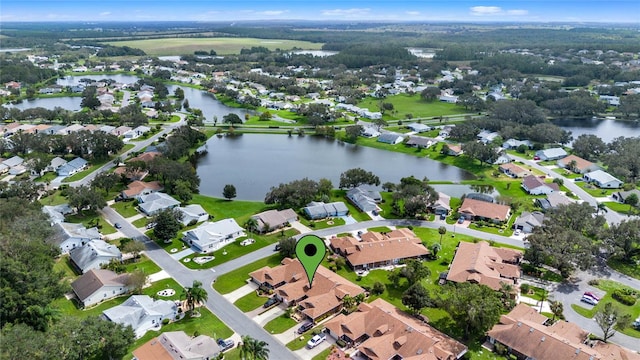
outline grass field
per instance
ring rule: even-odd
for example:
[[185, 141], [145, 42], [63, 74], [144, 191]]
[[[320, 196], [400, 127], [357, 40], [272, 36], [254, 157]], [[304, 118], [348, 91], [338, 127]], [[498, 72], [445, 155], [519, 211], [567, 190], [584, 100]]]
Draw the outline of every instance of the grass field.
[[[429, 102], [422, 100], [419, 94], [411, 95], [403, 94], [393, 96], [389, 96], [382, 101], [390, 103], [394, 105], [394, 110], [385, 112], [382, 119], [391, 120], [406, 119], [406, 115], [410, 114], [415, 118], [420, 118], [461, 114], [469, 112], [462, 107], [452, 104], [437, 101]], [[380, 111], [379, 106], [381, 99], [373, 98], [369, 97], [361, 101], [357, 106], [368, 109], [371, 111]]]
[[246, 280], [249, 278], [248, 274], [265, 266], [273, 267], [279, 265], [282, 258], [279, 253], [276, 253], [268, 257], [246, 265], [218, 277], [218, 278], [212, 287], [221, 294], [227, 294], [241, 287], [246, 284]]
[[239, 54], [241, 49], [262, 46], [271, 50], [280, 49], [284, 50], [287, 49], [298, 48], [312, 50], [321, 49], [323, 43], [315, 43], [304, 41], [277, 39], [237, 38], [217, 38], [170, 38], [139, 40], [125, 41], [116, 41], [106, 42], [106, 44], [117, 46], [128, 46], [134, 48], [142, 49], [148, 55], [154, 56], [192, 54], [197, 50], [201, 50], [208, 51], [214, 49], [218, 55], [233, 54]]

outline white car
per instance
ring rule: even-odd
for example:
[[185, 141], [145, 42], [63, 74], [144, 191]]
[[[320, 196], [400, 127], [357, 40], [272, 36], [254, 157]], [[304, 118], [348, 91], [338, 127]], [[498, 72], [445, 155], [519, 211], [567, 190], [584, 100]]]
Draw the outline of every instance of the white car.
[[246, 239], [240, 242], [241, 247], [242, 246], [247, 246], [252, 244], [256, 242], [255, 241], [254, 239]]
[[521, 229], [516, 229], [514, 233], [515, 236], [519, 236], [521, 233]]
[[315, 335], [309, 340], [307, 344], [307, 348], [311, 349], [315, 347], [321, 343], [326, 340], [326, 336], [323, 334], [318, 334], [316, 335]]
[[582, 296], [581, 301], [594, 306], [598, 304], [598, 301], [597, 301], [589, 296]]

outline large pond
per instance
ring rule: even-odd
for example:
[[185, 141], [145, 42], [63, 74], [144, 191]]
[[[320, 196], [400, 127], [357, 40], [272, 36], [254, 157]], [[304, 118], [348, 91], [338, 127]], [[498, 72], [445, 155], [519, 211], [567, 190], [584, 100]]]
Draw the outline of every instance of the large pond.
[[622, 136], [627, 137], [633, 137], [640, 136], [640, 122], [632, 120], [622, 120], [596, 119], [588, 118], [586, 119], [563, 119], [553, 120], [552, 122], [566, 130], [571, 131], [574, 139], [583, 134], [592, 134], [598, 136], [606, 143], [611, 142], [614, 138]]
[[495, 198], [499, 196], [499, 192], [494, 189], [492, 185], [473, 185], [451, 184], [435, 184], [431, 186], [436, 190], [452, 197], [461, 198], [463, 195], [473, 193], [478, 193], [490, 195], [491, 197]]
[[348, 144], [320, 137], [254, 134], [247, 134], [236, 137], [213, 137], [207, 142], [208, 154], [199, 160], [197, 171], [201, 179], [200, 193], [220, 198], [225, 184], [235, 185], [237, 192], [237, 199], [257, 201], [262, 201], [271, 187], [306, 177], [315, 181], [324, 178], [330, 179], [335, 187], [338, 187], [340, 174], [349, 169], [359, 167], [372, 172], [380, 178], [381, 183], [388, 182], [398, 183], [402, 177], [414, 176], [421, 179], [426, 177], [432, 180], [458, 181], [474, 177], [461, 169], [426, 158], [418, 158], [410, 155]]

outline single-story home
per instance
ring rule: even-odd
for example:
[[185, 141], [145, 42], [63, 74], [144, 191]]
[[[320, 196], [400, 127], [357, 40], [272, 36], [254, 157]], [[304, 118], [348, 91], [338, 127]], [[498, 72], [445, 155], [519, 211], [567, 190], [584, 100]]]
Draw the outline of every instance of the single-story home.
[[155, 300], [146, 295], [133, 295], [122, 304], [103, 311], [102, 316], [105, 319], [126, 326], [131, 326], [133, 329], [137, 338], [142, 337], [148, 330], [160, 328], [164, 319], [173, 320], [178, 313], [177, 306], [174, 301], [168, 300]]
[[400, 143], [404, 140], [404, 136], [400, 134], [388, 132], [386, 132], [379, 135], [377, 141], [380, 142], [394, 145]]
[[312, 220], [321, 219], [329, 217], [334, 217], [343, 216], [347, 215], [349, 211], [346, 205], [342, 202], [334, 202], [330, 203], [318, 202], [312, 202], [302, 209], [306, 216], [308, 218]]
[[20, 165], [23, 164], [24, 160], [24, 159], [19, 156], [14, 156], [2, 162], [2, 163], [10, 169], [12, 168]]
[[460, 214], [464, 215], [466, 219], [479, 220], [485, 220], [497, 222], [503, 222], [508, 220], [510, 215], [510, 206], [492, 203], [466, 197], [458, 210]]
[[81, 224], [73, 223], [60, 222], [53, 225], [54, 234], [47, 241], [59, 247], [62, 254], [69, 253], [70, 250], [80, 247], [93, 240], [100, 240], [102, 236], [96, 227], [90, 228], [88, 229]]
[[464, 153], [460, 144], [447, 144], [448, 149], [447, 151], [447, 155], [455, 156], [459, 156], [463, 154]]
[[67, 162], [66, 160], [60, 157], [54, 157], [50, 162], [45, 171], [50, 172], [57, 172], [58, 168], [68, 163]]
[[192, 223], [198, 223], [209, 220], [209, 215], [206, 211], [201, 205], [197, 204], [191, 204], [184, 207], [178, 207], [177, 210], [181, 212], [183, 216], [181, 220], [182, 224], [186, 226]]
[[561, 205], [567, 205], [575, 202], [569, 198], [565, 195], [560, 192], [553, 192], [549, 194], [545, 199], [536, 199], [535, 201], [537, 205], [541, 207], [544, 212], [550, 209], [553, 209]]
[[531, 233], [534, 227], [542, 226], [545, 216], [542, 212], [538, 211], [531, 212], [522, 212], [520, 216], [516, 219], [513, 225], [513, 229], [518, 229], [525, 233]]
[[539, 157], [540, 160], [545, 161], [557, 160], [563, 158], [567, 156], [567, 154], [565, 150], [561, 148], [552, 148], [548, 149], [538, 150], [535, 154], [535, 156]]
[[141, 195], [137, 197], [138, 201], [140, 202], [138, 206], [141, 211], [148, 216], [152, 216], [164, 210], [176, 208], [180, 205], [180, 202], [169, 195], [165, 193], [158, 192], [154, 192], [146, 195]]
[[98, 269], [103, 265], [105, 265], [112, 261], [122, 261], [122, 254], [117, 247], [102, 240], [91, 240], [82, 246], [74, 248], [69, 252], [71, 263], [83, 274], [92, 269]]
[[69, 176], [81, 171], [85, 169], [88, 164], [88, 162], [82, 158], [78, 157], [74, 159], [59, 167], [56, 172], [57, 172], [58, 176]]
[[499, 166], [499, 170], [508, 176], [515, 178], [520, 178], [525, 177], [529, 175], [531, 175], [531, 171], [530, 171], [512, 163], [507, 163]]
[[558, 166], [572, 171], [576, 173], [582, 174], [600, 169], [599, 166], [589, 161], [577, 156], [572, 154], [558, 160], [557, 163]]
[[529, 175], [524, 177], [521, 187], [531, 195], [538, 195], [545, 194], [547, 195], [555, 191], [559, 191], [560, 189], [558, 184], [552, 183], [547, 183], [542, 179], [534, 175]]
[[419, 133], [429, 131], [433, 129], [430, 126], [419, 123], [412, 123], [405, 126], [410, 129], [412, 131]]
[[461, 241], [459, 243], [449, 269], [446, 280], [459, 283], [468, 282], [485, 285], [495, 290], [499, 290], [503, 283], [511, 285], [517, 285], [521, 275], [521, 270], [519, 264], [523, 256], [521, 251], [505, 248], [501, 248], [491, 247], [489, 243], [485, 241], [481, 241], [476, 243]]
[[283, 210], [268, 210], [252, 216], [252, 218], [256, 220], [257, 224], [257, 230], [260, 232], [268, 232], [273, 230], [282, 228], [289, 225], [289, 224], [298, 220], [298, 216], [293, 209], [287, 209]]
[[533, 146], [532, 142], [528, 140], [519, 140], [511, 138], [502, 143], [502, 147], [505, 149], [513, 149], [517, 148], [521, 145], [526, 145], [530, 150]]
[[633, 189], [628, 191], [616, 192], [612, 194], [612, 199], [620, 203], [624, 203], [626, 198], [630, 195], [632, 194], [636, 194], [636, 195], [640, 200], [640, 190], [636, 189]]
[[122, 191], [121, 194], [123, 199], [133, 199], [139, 196], [146, 195], [159, 191], [164, 189], [162, 185], [157, 181], [145, 182], [137, 180], [127, 185], [127, 189]]
[[430, 211], [434, 212], [437, 215], [443, 214], [448, 215], [451, 209], [450, 204], [450, 196], [444, 193], [440, 192], [438, 192], [438, 199], [434, 204], [430, 206]]
[[64, 222], [66, 215], [73, 213], [73, 209], [67, 204], [56, 205], [52, 206], [46, 205], [42, 207], [42, 211], [47, 214], [51, 222], [52, 227], [54, 224]]
[[371, 126], [364, 126], [361, 131], [361, 135], [364, 137], [372, 138], [380, 136], [381, 134], [377, 129]]
[[600, 188], [608, 188], [613, 189], [622, 187], [623, 183], [622, 181], [618, 179], [606, 172], [602, 170], [596, 170], [583, 175], [584, 180], [594, 184]]
[[244, 229], [240, 227], [233, 218], [219, 220], [215, 222], [206, 222], [194, 229], [185, 232], [182, 239], [187, 245], [192, 246], [198, 251], [204, 253], [212, 252], [221, 248], [233, 242], [239, 237], [244, 236]]
[[361, 187], [359, 187], [348, 190], [346, 194], [347, 198], [359, 209], [364, 212], [373, 211], [378, 209], [377, 203], [381, 201], [382, 198], [379, 192], [372, 190], [368, 190]]
[[482, 130], [477, 136], [477, 139], [484, 144], [491, 143], [492, 141], [500, 136], [498, 132], [494, 132], [486, 130]]
[[184, 331], [173, 331], [171, 332], [165, 332], [147, 342], [133, 351], [133, 355], [136, 360], [201, 360], [216, 359], [220, 353], [221, 350], [215, 339], [205, 335], [191, 336], [187, 335]]
[[130, 274], [126, 273], [118, 274], [110, 270], [104, 269], [91, 269], [71, 283], [71, 287], [80, 304], [85, 308], [127, 293], [131, 290], [129, 284], [130, 278]]
[[418, 136], [410, 136], [406, 143], [404, 143], [408, 146], [419, 148], [427, 148], [439, 142], [435, 139]]

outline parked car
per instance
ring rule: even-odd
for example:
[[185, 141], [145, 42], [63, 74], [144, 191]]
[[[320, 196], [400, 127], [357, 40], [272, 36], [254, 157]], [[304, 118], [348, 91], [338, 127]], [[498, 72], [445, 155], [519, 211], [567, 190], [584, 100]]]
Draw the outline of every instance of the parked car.
[[464, 223], [465, 219], [462, 215], [458, 220], [458, 222], [457, 220], [458, 224], [460, 224]]
[[514, 233], [515, 236], [519, 236], [521, 233], [521, 229], [516, 229]]
[[640, 330], [640, 317], [638, 317], [632, 324], [633, 327], [639, 330]]
[[312, 327], [313, 329], [313, 323], [309, 322], [307, 322], [299, 327], [297, 331], [298, 334], [303, 334], [304, 332], [309, 331]]
[[279, 302], [277, 298], [273, 297], [271, 297], [264, 303], [263, 307], [266, 308], [271, 307], [273, 305], [277, 304]]
[[584, 294], [581, 299], [581, 301], [594, 306], [598, 304], [598, 301], [588, 296], [584, 296]]
[[593, 299], [597, 301], [600, 301], [600, 297], [591, 292], [586, 292], [582, 295], [585, 296], [587, 296], [592, 298]]
[[321, 343], [326, 340], [326, 335], [322, 333], [320, 334], [315, 335], [308, 341], [307, 346], [308, 347], [306, 348], [311, 349], [315, 347]]
[[281, 247], [281, 246], [280, 244], [276, 244], [274, 248], [274, 251], [280, 251]]
[[116, 229], [121, 229], [122, 227], [119, 223], [115, 223], [114, 226]]
[[243, 246], [247, 246], [252, 244], [255, 243], [255, 240], [250, 238], [251, 239], [246, 239], [240, 242], [240, 245]]
[[217, 343], [220, 348], [221, 351], [225, 351], [230, 349], [234, 347], [235, 344], [233, 340], [231, 339], [226, 339], [219, 338], [218, 340], [217, 338]]
[[146, 229], [151, 229], [155, 227], [157, 225], [155, 224], [157, 223], [153, 222], [151, 223], [150, 223], [146, 225]]
[[575, 177], [574, 182], [580, 182], [584, 181], [582, 177], [578, 177], [580, 178], [576, 178]]
[[446, 214], [440, 214], [440, 220], [446, 220]]
[[535, 156], [534, 155], [533, 160], [537, 160], [535, 161], [540, 160], [540, 157], [539, 156]]

